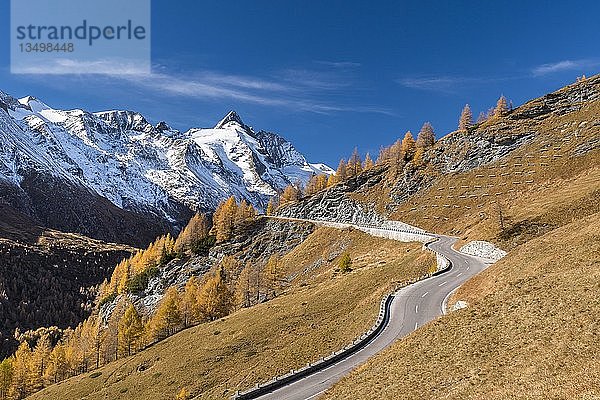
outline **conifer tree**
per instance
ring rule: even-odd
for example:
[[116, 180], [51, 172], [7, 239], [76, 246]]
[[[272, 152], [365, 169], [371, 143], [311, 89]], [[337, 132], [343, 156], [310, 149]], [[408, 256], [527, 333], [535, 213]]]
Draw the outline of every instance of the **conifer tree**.
[[458, 129], [461, 131], [465, 132], [471, 127], [473, 123], [473, 119], [471, 110], [469, 105], [467, 104], [466, 104], [462, 111], [460, 116]]
[[153, 340], [159, 340], [174, 334], [179, 328], [182, 322], [182, 317], [180, 308], [181, 300], [176, 287], [172, 286], [167, 289], [167, 290], [158, 308], [155, 313], [149, 321], [147, 329]]
[[182, 300], [182, 307], [181, 307], [183, 323], [185, 327], [192, 325], [192, 324], [201, 320], [201, 315], [199, 307], [199, 300], [200, 282], [197, 276], [191, 276], [186, 283], [185, 289]]
[[282, 287], [284, 278], [283, 271], [280, 258], [278, 254], [274, 254], [269, 257], [265, 268], [267, 283], [268, 295], [273, 298]]
[[347, 165], [344, 159], [341, 159], [337, 168], [336, 173], [336, 177], [338, 182], [341, 182], [346, 180], [348, 176], [347, 167]]
[[251, 268], [250, 264], [247, 264], [240, 274], [237, 281], [236, 292], [235, 296], [237, 305], [242, 308], [246, 308], [252, 306], [251, 299], [251, 284], [252, 286], [251, 277]]
[[344, 253], [341, 257], [339, 261], [339, 268], [342, 273], [346, 273], [351, 271], [352, 261], [349, 254], [348, 253]]
[[214, 214], [213, 219], [213, 228], [216, 232], [216, 237], [217, 241], [222, 241], [229, 240], [233, 235], [237, 212], [237, 203], [234, 197], [232, 196], [220, 204]]
[[63, 380], [67, 377], [68, 369], [64, 345], [62, 343], [58, 343], [52, 350], [50, 357], [50, 364], [47, 373], [48, 377], [55, 383]]
[[502, 95], [501, 95], [497, 102], [496, 106], [493, 113], [494, 117], [498, 118], [503, 116], [507, 114], [508, 110], [508, 108], [507, 99]]
[[13, 357], [5, 358], [0, 364], [0, 399], [7, 399], [8, 397], [10, 388], [12, 384], [13, 376]]
[[295, 202], [299, 200], [300, 196], [300, 192], [298, 188], [294, 185], [288, 185], [284, 190], [280, 198], [280, 205], [283, 205]]
[[210, 225], [208, 220], [204, 214], [196, 213], [190, 220], [186, 226], [181, 232], [177, 238], [174, 248], [177, 253], [189, 252], [197, 246], [200, 241], [209, 235]]
[[367, 152], [365, 156], [365, 159], [363, 165], [363, 169], [366, 170], [371, 169], [374, 165], [374, 163], [369, 153]]
[[347, 163], [347, 173], [348, 177], [352, 177], [358, 175], [362, 170], [362, 162], [357, 148], [355, 148]]
[[199, 301], [201, 313], [206, 320], [212, 321], [225, 316], [231, 312], [233, 305], [233, 297], [226, 283], [225, 272], [221, 266], [215, 273], [210, 276], [202, 286], [199, 293]]
[[32, 393], [30, 385], [32, 353], [28, 344], [25, 340], [19, 346], [15, 353], [12, 365], [13, 369], [13, 375], [12, 384], [10, 390], [10, 395], [15, 398], [21, 399]]
[[411, 132], [407, 131], [402, 141], [401, 150], [404, 157], [403, 157], [405, 161], [408, 161], [412, 159], [416, 150], [416, 144]]
[[269, 215], [274, 215], [276, 210], [278, 206], [278, 200], [275, 195], [274, 197], [271, 197], [267, 205], [266, 211], [266, 215], [271, 216]]
[[424, 155], [424, 151], [423, 147], [418, 147], [415, 153], [413, 160], [414, 165], [418, 167], [422, 166], [424, 165], [424, 161], [423, 157]]
[[435, 134], [432, 126], [429, 122], [425, 122], [422, 127], [417, 137], [417, 147], [425, 149], [431, 148], [435, 143]]
[[120, 321], [118, 329], [119, 341], [119, 345], [121, 348], [121, 353], [129, 356], [138, 349], [140, 341], [143, 336], [143, 326], [141, 318], [138, 313], [133, 304], [130, 304]]
[[32, 383], [32, 390], [35, 391], [40, 390], [44, 385], [43, 379], [50, 363], [51, 345], [50, 341], [47, 335], [44, 335], [39, 338], [32, 353], [32, 373], [35, 377]]
[[334, 174], [330, 174], [327, 179], [327, 187], [330, 187], [334, 185], [338, 182], [337, 176]]

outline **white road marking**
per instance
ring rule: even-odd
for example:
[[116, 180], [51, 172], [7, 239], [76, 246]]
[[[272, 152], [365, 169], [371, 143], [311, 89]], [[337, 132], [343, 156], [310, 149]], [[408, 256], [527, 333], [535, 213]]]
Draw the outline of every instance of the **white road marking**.
[[428, 295], [428, 292], [426, 292], [420, 296], [422, 297], [423, 298]]
[[466, 269], [468, 271], [470, 268], [468, 265]]
[[415, 305], [415, 312], [417, 315], [418, 311], [418, 305], [419, 304]]
[[460, 273], [456, 276], [459, 277], [463, 275], [462, 271], [461, 273]]
[[418, 327], [418, 324], [419, 323], [415, 322], [415, 329], [414, 327], [415, 331]]
[[306, 400], [309, 400], [314, 398], [318, 396], [326, 391], [326, 390], [327, 389], [323, 390], [307, 398]]
[[444, 281], [444, 282], [438, 285], [440, 287], [448, 283], [446, 282], [448, 281]]

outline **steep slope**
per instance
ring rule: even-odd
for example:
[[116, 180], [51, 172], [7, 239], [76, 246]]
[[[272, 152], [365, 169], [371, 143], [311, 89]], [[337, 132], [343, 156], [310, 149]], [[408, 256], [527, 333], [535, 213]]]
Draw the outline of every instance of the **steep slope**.
[[600, 214], [596, 213], [548, 233], [514, 249], [504, 258], [460, 289], [456, 297], [467, 301], [469, 306], [424, 327], [405, 340], [400, 341], [355, 371], [322, 397], [326, 399], [358, 398], [363, 399], [401, 398], [410, 399], [550, 399], [597, 398], [600, 394], [597, 383], [600, 378], [598, 323], [600, 304], [597, 296], [600, 258]]
[[15, 350], [17, 343], [13, 335], [17, 327], [21, 332], [43, 326], [56, 326], [63, 328], [76, 325], [90, 314], [96, 292], [97, 285], [110, 276], [115, 264], [123, 258], [128, 256], [135, 250], [127, 246], [105, 243], [78, 235], [61, 233], [38, 226], [26, 216], [0, 204], [0, 319], [2, 323], [0, 327], [0, 356], [6, 356]]
[[[347, 344], [372, 324], [376, 316], [382, 295], [395, 285], [423, 275], [435, 262], [435, 258], [416, 244], [400, 244], [395, 241], [376, 238], [354, 230], [339, 230], [320, 227], [282, 259], [291, 285], [281, 296], [262, 304], [238, 311], [220, 320], [199, 325], [181, 332], [133, 356], [108, 364], [92, 374], [85, 374], [49, 387], [31, 397], [35, 399], [57, 398], [66, 399], [148, 399], [171, 399], [183, 386], [194, 396], [209, 399], [226, 399], [237, 390], [293, 368], [297, 368]], [[340, 253], [348, 251], [354, 260], [353, 271], [342, 275], [337, 269]]]
[[[0, 115], [0, 181], [10, 189], [3, 190], [3, 200], [48, 226], [63, 230], [81, 232], [98, 238], [112, 240], [109, 231], [115, 231], [114, 219], [138, 219], [143, 226], [138, 230], [152, 234], [179, 227], [189, 219], [192, 211], [212, 211], [221, 200], [232, 195], [239, 199], [244, 198], [259, 208], [264, 208], [269, 197], [296, 180], [306, 182], [313, 173], [330, 173], [331, 169], [322, 165], [312, 165], [288, 142], [276, 134], [254, 130], [243, 123], [235, 112], [231, 112], [212, 129], [191, 129], [184, 133], [171, 129], [164, 121], [153, 127], [141, 114], [129, 111], [112, 111], [93, 113], [81, 110], [55, 110], [32, 96], [17, 100], [2, 92]], [[61, 223], [49, 214], [82, 215], [81, 223], [65, 217]], [[73, 204], [72, 212], [59, 206], [66, 202]], [[109, 222], [103, 223], [104, 214], [109, 214]], [[124, 242], [131, 242], [131, 238], [117, 238]], [[45, 209], [53, 210], [47, 215], [43, 214]]]

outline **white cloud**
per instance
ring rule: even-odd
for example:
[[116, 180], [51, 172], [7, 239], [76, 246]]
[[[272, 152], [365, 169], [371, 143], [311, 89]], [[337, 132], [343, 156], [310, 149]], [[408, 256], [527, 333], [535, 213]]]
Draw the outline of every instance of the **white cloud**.
[[579, 70], [587, 68], [592, 68], [600, 65], [600, 62], [598, 61], [586, 59], [581, 59], [579, 60], [564, 60], [552, 63], [543, 64], [535, 67], [531, 70], [534, 76], [543, 76], [555, 73], [566, 71]]

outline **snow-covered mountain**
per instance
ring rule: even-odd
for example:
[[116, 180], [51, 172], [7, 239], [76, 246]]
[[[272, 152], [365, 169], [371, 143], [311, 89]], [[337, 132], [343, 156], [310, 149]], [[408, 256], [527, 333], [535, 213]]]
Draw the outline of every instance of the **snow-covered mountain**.
[[52, 177], [53, 181], [64, 182], [106, 199], [120, 209], [152, 214], [171, 223], [177, 223], [183, 209], [208, 211], [214, 209], [219, 202], [233, 194], [237, 199], [245, 198], [259, 208], [264, 208], [269, 197], [295, 181], [306, 182], [313, 173], [333, 173], [325, 164], [311, 164], [286, 140], [274, 133], [255, 130], [244, 124], [238, 114], [231, 110], [214, 128], [207, 129], [195, 128], [182, 132], [172, 129], [164, 121], [153, 126], [141, 114], [130, 111], [110, 111], [93, 113], [82, 110], [56, 110], [33, 97], [16, 99], [0, 91], [0, 181], [19, 187], [32, 172]]

